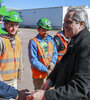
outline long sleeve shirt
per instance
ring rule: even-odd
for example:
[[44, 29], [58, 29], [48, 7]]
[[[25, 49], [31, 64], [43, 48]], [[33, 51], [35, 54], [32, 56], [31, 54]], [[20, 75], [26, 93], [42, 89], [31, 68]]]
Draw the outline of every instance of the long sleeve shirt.
[[7, 99], [14, 98], [15, 99], [16, 98], [18, 94], [18, 90], [11, 86], [6, 84], [7, 83], [5, 83], [1, 81], [0, 82], [0, 97]]
[[[47, 72], [48, 71], [47, 66], [46, 66], [38, 60], [37, 56], [38, 56], [37, 46], [35, 42], [32, 40], [29, 42], [28, 48], [30, 61], [34, 68], [35, 68], [43, 72]], [[51, 36], [49, 35], [45, 38], [47, 39], [42, 39], [39, 35], [39, 34], [35, 37], [37, 38], [39, 42], [44, 41], [49, 42], [47, 41], [52, 41], [53, 45], [53, 55], [51, 61], [53, 64], [56, 64], [57, 58], [57, 50], [54, 42]]]

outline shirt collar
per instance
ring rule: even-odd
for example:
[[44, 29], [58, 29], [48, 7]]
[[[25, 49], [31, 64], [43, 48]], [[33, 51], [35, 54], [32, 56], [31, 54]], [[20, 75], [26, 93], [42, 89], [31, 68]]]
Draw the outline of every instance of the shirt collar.
[[35, 37], [37, 37], [38, 41], [47, 41], [49, 39], [47, 37], [44, 39], [41, 38], [39, 34]]

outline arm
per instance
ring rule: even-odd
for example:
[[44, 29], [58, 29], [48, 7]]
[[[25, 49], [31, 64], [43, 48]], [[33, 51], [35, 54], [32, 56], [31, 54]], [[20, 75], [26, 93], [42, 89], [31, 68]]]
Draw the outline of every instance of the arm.
[[24, 68], [23, 69], [22, 57], [22, 49], [21, 47], [21, 52], [20, 63], [18, 73], [18, 82], [21, 82], [23, 78]]
[[51, 80], [49, 79], [48, 78], [44, 84], [43, 84], [41, 88], [42, 90], [46, 90], [50, 89], [50, 86], [51, 88], [53, 84]]
[[8, 85], [5, 83], [1, 81], [0, 82], [0, 97], [6, 99], [11, 99], [12, 98], [18, 100], [26, 100], [26, 96], [27, 94], [25, 93], [30, 91], [27, 89], [21, 90], [19, 91], [13, 87], [9, 85]]
[[5, 46], [4, 41], [2, 37], [0, 37], [0, 56], [4, 53], [5, 49]]
[[41, 89], [43, 90], [47, 90], [54, 86], [55, 85], [56, 77], [57, 73], [56, 75], [58, 69], [57, 65], [58, 67], [58, 63], [54, 68], [52, 72], [51, 72], [47, 78], [46, 82], [42, 85]]
[[[0, 57], [2, 55], [5, 50], [5, 46], [4, 41], [2, 37], [0, 37]], [[1, 72], [0, 74], [0, 81], [2, 81]]]
[[55, 84], [57, 74], [58, 68], [58, 64], [60, 63], [57, 63], [52, 71], [47, 78], [48, 79], [52, 81], [52, 86], [56, 85]]
[[29, 57], [30, 61], [34, 68], [35, 68], [43, 72], [47, 72], [47, 70], [48, 70], [46, 66], [43, 65], [45, 64], [43, 64], [38, 60], [37, 56], [39, 56], [37, 54], [38, 50], [37, 52], [37, 47], [34, 41], [32, 39], [29, 43], [28, 48]]
[[7, 99], [14, 98], [15, 100], [16, 96], [17, 98], [18, 92], [14, 87], [12, 87], [1, 81], [0, 82], [0, 96], [3, 98]]

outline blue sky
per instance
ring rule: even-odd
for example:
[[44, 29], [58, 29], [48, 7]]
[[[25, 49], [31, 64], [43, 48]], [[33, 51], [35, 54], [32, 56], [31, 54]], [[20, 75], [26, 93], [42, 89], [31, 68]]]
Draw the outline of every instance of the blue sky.
[[72, 6], [70, 5], [77, 6], [84, 5], [88, 5], [89, 9], [90, 7], [90, 0], [3, 0], [6, 5], [6, 7], [10, 8], [21, 9], [26, 9], [41, 8], [51, 7], [66, 6]]

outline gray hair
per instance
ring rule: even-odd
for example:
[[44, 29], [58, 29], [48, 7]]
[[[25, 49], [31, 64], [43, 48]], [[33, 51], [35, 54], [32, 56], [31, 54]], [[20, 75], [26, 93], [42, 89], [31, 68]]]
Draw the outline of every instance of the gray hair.
[[89, 26], [88, 19], [88, 15], [86, 9], [84, 7], [76, 6], [70, 6], [67, 10], [67, 12], [75, 11], [75, 13], [73, 17], [77, 22], [79, 22], [83, 21], [85, 24], [85, 26], [88, 30]]

